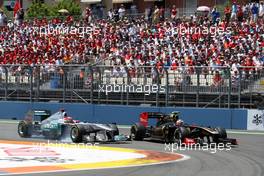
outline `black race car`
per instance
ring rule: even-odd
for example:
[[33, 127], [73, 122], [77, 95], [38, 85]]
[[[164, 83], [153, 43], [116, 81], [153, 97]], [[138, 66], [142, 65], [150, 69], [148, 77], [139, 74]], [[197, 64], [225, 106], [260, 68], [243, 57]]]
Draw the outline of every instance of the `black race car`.
[[[140, 122], [132, 125], [130, 132], [131, 132], [131, 138], [134, 140], [142, 140], [146, 138], [156, 139], [164, 141], [166, 143], [177, 143], [194, 144], [198, 143], [202, 144], [207, 143], [222, 143], [226, 144], [229, 143], [232, 145], [237, 145], [237, 140], [235, 139], [227, 138], [227, 134], [225, 129], [220, 127], [214, 127], [216, 128], [208, 127], [204, 127], [195, 125], [181, 124], [177, 124], [178, 120], [179, 112], [173, 112], [169, 115], [157, 112], [144, 112], [140, 114]], [[148, 122], [151, 118], [157, 119], [157, 122], [155, 126], [148, 126]]]
[[20, 137], [27, 138], [33, 135], [42, 136], [49, 139], [60, 139], [69, 135], [73, 142], [77, 143], [82, 142], [94, 142], [96, 141], [101, 142], [124, 141], [130, 140], [129, 136], [122, 135], [119, 134], [119, 130], [116, 124], [105, 124], [91, 123], [81, 122], [77, 120], [73, 120], [71, 117], [66, 116], [64, 111], [60, 111], [50, 116], [50, 111], [44, 110], [30, 110], [26, 115], [25, 120], [20, 121], [18, 125], [18, 133]]

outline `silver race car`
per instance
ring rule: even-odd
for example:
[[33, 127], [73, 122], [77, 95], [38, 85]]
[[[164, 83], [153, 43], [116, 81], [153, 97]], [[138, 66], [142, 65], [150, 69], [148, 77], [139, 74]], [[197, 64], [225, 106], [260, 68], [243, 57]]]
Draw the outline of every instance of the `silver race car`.
[[71, 137], [72, 142], [76, 143], [85, 142], [110, 142], [123, 141], [127, 141], [131, 140], [130, 136], [119, 134], [119, 129], [115, 123], [111, 124], [103, 124], [82, 122], [75, 120], [67, 115], [67, 113], [63, 110], [59, 111], [52, 115], [51, 116], [49, 110], [30, 110], [26, 115], [24, 120], [20, 121], [18, 125], [18, 132], [19, 136], [25, 138], [29, 138], [33, 135], [38, 136], [43, 136], [49, 139], [60, 139], [63, 137]]

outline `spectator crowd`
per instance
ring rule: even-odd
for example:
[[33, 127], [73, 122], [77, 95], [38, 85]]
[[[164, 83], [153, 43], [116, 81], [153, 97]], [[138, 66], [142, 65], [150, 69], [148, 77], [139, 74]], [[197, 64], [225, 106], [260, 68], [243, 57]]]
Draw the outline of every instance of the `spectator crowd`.
[[[108, 19], [97, 20], [93, 20], [91, 11], [87, 8], [83, 19], [77, 20], [70, 16], [63, 20], [56, 18], [49, 20], [44, 18], [27, 21], [18, 18], [20, 23], [9, 22], [0, 28], [0, 64], [21, 64], [32, 65], [41, 64], [47, 67], [54, 65], [60, 66], [66, 64], [84, 64], [92, 61], [95, 62], [106, 63], [115, 67], [117, 71], [126, 66], [132, 74], [136, 74], [138, 66], [155, 66], [161, 74], [165, 68], [172, 70], [183, 69], [187, 69], [190, 73], [194, 72], [193, 66], [210, 66], [212, 71], [216, 71], [218, 67], [223, 66], [230, 67], [236, 75], [240, 66], [247, 66], [246, 71], [257, 71], [250, 66], [263, 66], [264, 56], [264, 7], [263, 2], [243, 5], [234, 3], [231, 7], [226, 6], [222, 17], [215, 6], [210, 13], [196, 13], [189, 18], [182, 18], [178, 16], [176, 7], [172, 6], [170, 17], [165, 17], [165, 9], [156, 7], [147, 11], [143, 17], [131, 18], [126, 17], [126, 9], [122, 6], [114, 12], [109, 11], [108, 15]], [[55, 32], [42, 34], [45, 27], [56, 27], [63, 28], [72, 27], [76, 28], [85, 27], [93, 30], [84, 33], [81, 37], [78, 33], [72, 31], [65, 33]], [[84, 28], [80, 31], [84, 32]], [[209, 70], [202, 70], [206, 72]]]

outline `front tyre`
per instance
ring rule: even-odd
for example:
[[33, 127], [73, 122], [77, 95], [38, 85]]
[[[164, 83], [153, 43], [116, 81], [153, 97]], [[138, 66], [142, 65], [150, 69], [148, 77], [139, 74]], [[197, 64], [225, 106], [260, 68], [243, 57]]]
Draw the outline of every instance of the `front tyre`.
[[142, 141], [144, 138], [146, 133], [146, 129], [143, 125], [139, 124], [136, 124], [132, 126], [130, 132], [131, 139], [134, 140]]
[[23, 138], [27, 138], [31, 137], [32, 134], [31, 125], [30, 125], [23, 121], [21, 121], [20, 123], [19, 121], [18, 128], [18, 135]]
[[70, 135], [72, 140], [74, 143], [78, 143], [82, 142], [82, 135], [81, 131], [77, 126], [73, 126], [71, 129]]

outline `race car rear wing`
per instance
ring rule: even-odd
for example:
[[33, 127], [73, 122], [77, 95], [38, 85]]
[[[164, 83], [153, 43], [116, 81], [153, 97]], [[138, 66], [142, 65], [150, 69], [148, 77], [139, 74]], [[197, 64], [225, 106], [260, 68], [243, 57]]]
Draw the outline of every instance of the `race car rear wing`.
[[148, 119], [159, 119], [164, 116], [165, 116], [165, 114], [158, 112], [144, 112], [140, 114], [140, 118], [139, 120], [140, 124], [146, 127], [148, 126]]

